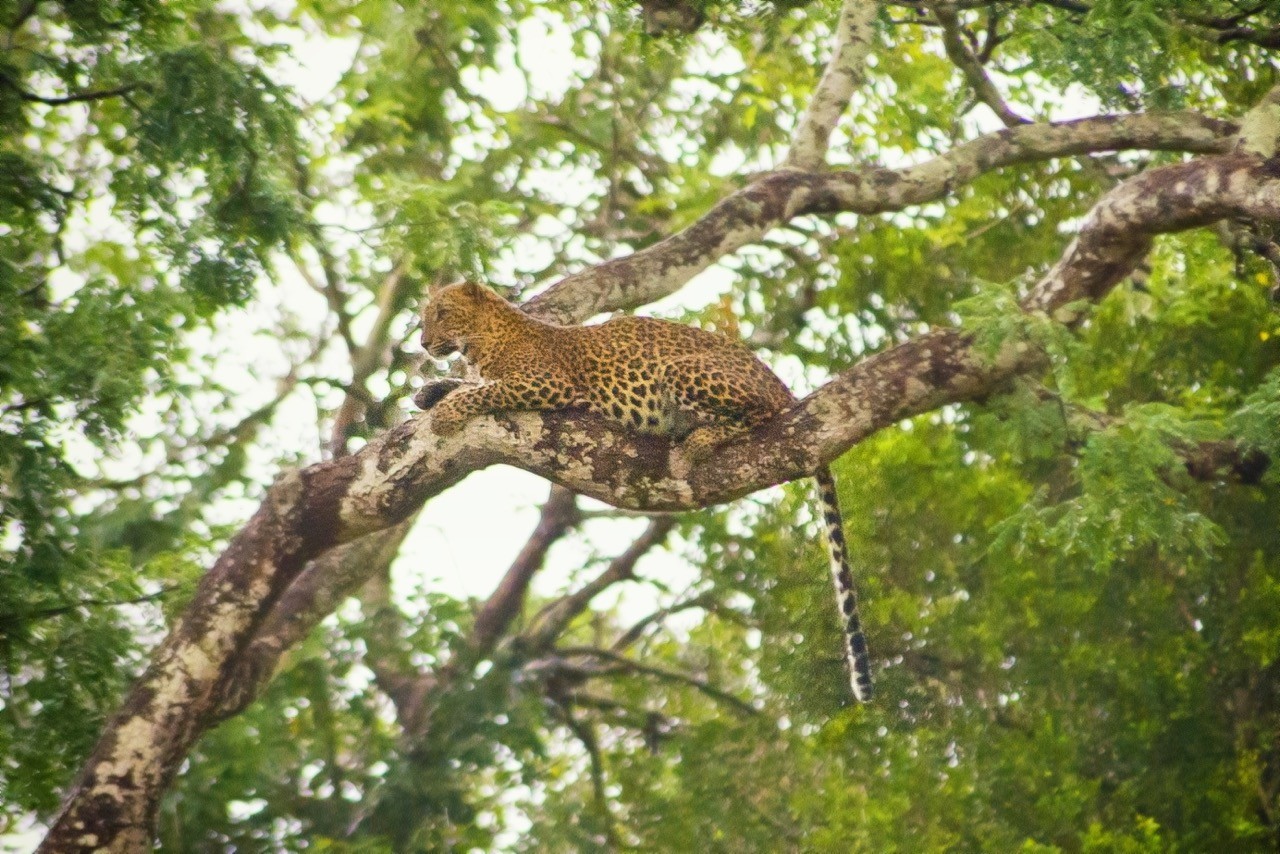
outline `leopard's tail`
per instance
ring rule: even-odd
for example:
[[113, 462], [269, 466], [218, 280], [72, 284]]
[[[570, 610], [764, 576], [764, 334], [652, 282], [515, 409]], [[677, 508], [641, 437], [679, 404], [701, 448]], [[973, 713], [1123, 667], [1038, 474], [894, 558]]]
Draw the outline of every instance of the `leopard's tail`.
[[821, 508], [823, 514], [831, 568], [838, 606], [844, 631], [846, 657], [854, 699], [859, 702], [868, 702], [873, 694], [871, 663], [858, 611], [858, 600], [848, 556], [835, 482], [829, 467], [823, 466], [815, 474]]

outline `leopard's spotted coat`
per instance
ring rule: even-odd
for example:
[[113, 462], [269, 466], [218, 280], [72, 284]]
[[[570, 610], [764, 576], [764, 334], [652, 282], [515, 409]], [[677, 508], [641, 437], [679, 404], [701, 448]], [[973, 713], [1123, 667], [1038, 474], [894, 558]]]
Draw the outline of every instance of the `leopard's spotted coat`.
[[[432, 424], [438, 435], [454, 434], [472, 417], [504, 410], [549, 410], [580, 406], [635, 432], [655, 433], [682, 439], [688, 456], [698, 460], [718, 445], [790, 408], [796, 400], [782, 381], [745, 346], [714, 333], [658, 319], [621, 317], [593, 326], [559, 326], [535, 320], [488, 289], [473, 283], [458, 283], [437, 291], [423, 309], [422, 343], [433, 358], [459, 351], [482, 380], [476, 384], [447, 379], [420, 391], [417, 399], [422, 408], [433, 407]], [[848, 560], [834, 481], [827, 466], [815, 473], [826, 524], [829, 553], [843, 623], [854, 698], [864, 702], [872, 693], [870, 662], [858, 614], [856, 593]]]

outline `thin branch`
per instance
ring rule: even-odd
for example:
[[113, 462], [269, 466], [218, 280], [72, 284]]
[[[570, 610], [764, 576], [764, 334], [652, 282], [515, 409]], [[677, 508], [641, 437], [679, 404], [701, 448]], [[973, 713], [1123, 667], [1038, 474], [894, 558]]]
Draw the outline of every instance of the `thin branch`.
[[123, 600], [114, 600], [91, 598], [83, 599], [72, 603], [27, 611], [0, 612], [0, 636], [5, 635], [6, 627], [54, 618], [85, 608], [96, 607], [117, 607], [155, 601], [178, 589], [180, 585], [166, 585], [155, 592]]
[[[1272, 461], [1266, 453], [1231, 440], [1188, 441], [1176, 438], [1165, 438], [1165, 442], [1181, 461], [1187, 474], [1195, 480], [1214, 482], [1233, 482], [1245, 485], [1257, 485], [1270, 466]], [[1082, 422], [1087, 431], [1115, 430], [1125, 424], [1125, 419], [1066, 400], [1059, 394], [1048, 388], [1039, 386], [1034, 389], [1035, 396], [1042, 401], [1051, 401], [1061, 409], [1063, 420], [1067, 422]]]
[[624, 847], [616, 829], [616, 821], [609, 806], [604, 783], [603, 759], [593, 727], [590, 723], [577, 720], [570, 709], [563, 709], [560, 718], [586, 749], [588, 755], [594, 800], [602, 821], [609, 845], [612, 850], [620, 850]]
[[[355, 390], [364, 390], [367, 381], [379, 367], [387, 350], [387, 336], [392, 322], [413, 282], [406, 275], [408, 268], [408, 259], [402, 259], [393, 268], [383, 281], [377, 300], [377, 314], [363, 345], [349, 351], [352, 364], [352, 376], [347, 393], [335, 416], [330, 435], [330, 455], [335, 458], [345, 456], [348, 451], [349, 429], [366, 411], [366, 403]], [[343, 327], [342, 314], [337, 311], [339, 330]], [[351, 335], [348, 321], [347, 336]]]
[[25, 90], [15, 78], [0, 70], [0, 82], [6, 85], [17, 94], [20, 99], [28, 102], [54, 106], [93, 101], [122, 96], [137, 90], [150, 88], [148, 84], [137, 82], [106, 89], [92, 90], [71, 93], [64, 96], [43, 96]]
[[719, 603], [716, 597], [709, 593], [703, 593], [659, 609], [640, 619], [615, 640], [612, 646], [614, 652], [623, 652], [642, 637], [649, 626], [659, 623], [674, 614], [693, 609], [716, 610]]
[[662, 543], [675, 524], [673, 517], [659, 517], [651, 520], [645, 531], [621, 554], [613, 559], [601, 574], [578, 590], [547, 605], [533, 618], [531, 627], [521, 639], [531, 650], [542, 650], [554, 643], [576, 616], [583, 612], [594, 598], [610, 586], [633, 578], [635, 565], [643, 555]]
[[323, 296], [334, 315], [339, 333], [352, 359], [359, 351], [359, 347], [354, 338], [351, 328], [351, 319], [346, 310], [345, 297], [341, 290], [340, 276], [337, 271], [336, 261], [320, 241], [316, 241], [314, 247], [321, 259], [321, 264], [324, 275], [323, 281], [316, 278], [301, 257], [296, 254], [290, 253], [295, 267], [305, 282], [314, 290]]
[[942, 3], [933, 3], [930, 7], [942, 27], [943, 42], [948, 56], [961, 71], [975, 92], [978, 99], [992, 110], [1006, 127], [1029, 124], [1029, 120], [1023, 117], [1010, 108], [992, 81], [970, 45], [963, 36], [963, 28], [955, 11]]
[[615, 672], [631, 672], [653, 677], [660, 680], [689, 686], [717, 701], [726, 704], [742, 714], [756, 716], [761, 712], [749, 703], [699, 677], [678, 671], [647, 664], [613, 651], [592, 647], [574, 646], [559, 648], [555, 651], [558, 656], [565, 657], [577, 656], [598, 659], [617, 666], [611, 670], [597, 672], [592, 675], [609, 675]]
[[[926, 7], [941, 5], [951, 10], [960, 11], [989, 8], [1003, 0], [880, 0], [885, 6], [900, 6], [910, 8], [920, 12]], [[1077, 0], [1011, 0], [1032, 6], [1043, 5], [1082, 15], [1091, 11], [1092, 7]]]
[[792, 144], [782, 163], [783, 168], [817, 170], [824, 164], [832, 132], [864, 76], [864, 65], [871, 46], [876, 5], [875, 0], [844, 0], [835, 31], [832, 55], [803, 115], [794, 131]]
[[1221, 44], [1225, 44], [1236, 41], [1243, 41], [1268, 49], [1280, 48], [1280, 26], [1263, 29], [1257, 29], [1246, 27], [1232, 28], [1215, 33], [1214, 40]]
[[276, 395], [271, 399], [230, 426], [217, 431], [204, 440], [190, 440], [183, 444], [168, 444], [163, 462], [155, 468], [131, 478], [121, 479], [94, 479], [86, 481], [85, 486], [118, 491], [139, 485], [170, 466], [182, 461], [184, 453], [197, 446], [202, 455], [234, 443], [244, 442], [251, 438], [255, 430], [269, 422], [278, 408], [289, 396], [298, 385], [298, 371], [309, 359], [292, 367], [278, 382]]
[[26, 399], [0, 407], [0, 415], [6, 415], [48, 405], [49, 401], [47, 398], [35, 398], [31, 399]]

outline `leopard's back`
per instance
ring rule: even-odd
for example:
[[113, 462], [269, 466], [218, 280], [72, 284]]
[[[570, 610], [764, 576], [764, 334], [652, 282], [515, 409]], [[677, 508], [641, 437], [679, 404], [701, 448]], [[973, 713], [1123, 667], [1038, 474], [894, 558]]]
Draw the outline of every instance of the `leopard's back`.
[[575, 373], [589, 380], [583, 391], [588, 408], [633, 430], [678, 436], [707, 423], [731, 423], [745, 430], [790, 407], [795, 398], [778, 377], [746, 347], [719, 334], [663, 320], [638, 317], [620, 317], [597, 326], [572, 328], [576, 333], [571, 359]]

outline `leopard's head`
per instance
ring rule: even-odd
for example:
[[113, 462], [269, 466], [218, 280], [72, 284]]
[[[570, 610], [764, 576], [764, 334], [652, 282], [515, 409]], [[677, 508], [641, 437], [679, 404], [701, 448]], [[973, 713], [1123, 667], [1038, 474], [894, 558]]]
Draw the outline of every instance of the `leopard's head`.
[[442, 358], [458, 351], [466, 352], [469, 343], [489, 325], [486, 320], [496, 307], [495, 303], [505, 304], [501, 297], [481, 285], [471, 282], [459, 282], [444, 287], [432, 293], [422, 311], [422, 346], [432, 358]]

